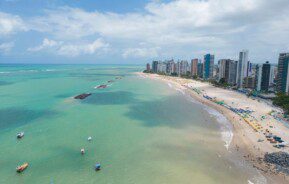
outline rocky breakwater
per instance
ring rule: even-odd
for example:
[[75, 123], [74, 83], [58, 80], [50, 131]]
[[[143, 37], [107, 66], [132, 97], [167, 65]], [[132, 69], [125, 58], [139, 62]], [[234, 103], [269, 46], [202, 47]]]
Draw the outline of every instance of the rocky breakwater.
[[288, 174], [289, 174], [289, 154], [285, 152], [276, 152], [272, 153], [269, 153], [265, 154], [264, 159], [265, 162], [271, 164], [273, 164], [275, 167], [276, 171], [282, 172]]

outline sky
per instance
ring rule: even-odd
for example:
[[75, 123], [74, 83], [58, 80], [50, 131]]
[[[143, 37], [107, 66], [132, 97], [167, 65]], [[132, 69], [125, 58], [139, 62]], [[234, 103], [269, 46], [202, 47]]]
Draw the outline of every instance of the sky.
[[289, 52], [289, 0], [149, 0], [31, 0], [0, 0], [0, 63], [36, 63], [43, 64], [50, 63], [109, 64], [140, 64], [157, 60], [173, 59], [189, 60], [195, 58], [202, 59], [204, 54], [210, 53], [215, 55], [215, 59], [238, 59], [239, 52], [244, 49], [249, 50], [249, 60], [254, 63], [262, 63], [266, 61], [277, 64], [279, 52]]

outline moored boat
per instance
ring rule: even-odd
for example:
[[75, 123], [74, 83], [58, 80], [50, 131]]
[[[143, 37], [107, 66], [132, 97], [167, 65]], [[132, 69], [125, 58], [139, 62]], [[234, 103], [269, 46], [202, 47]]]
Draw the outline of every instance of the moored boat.
[[29, 164], [27, 163], [25, 163], [21, 165], [16, 168], [16, 171], [20, 173], [21, 172], [22, 172], [27, 168]]
[[81, 150], [81, 154], [84, 155], [85, 153], [85, 151], [83, 147]]
[[100, 163], [96, 163], [95, 166], [95, 170], [98, 171], [101, 169], [101, 164]]
[[19, 139], [23, 138], [24, 134], [24, 132], [20, 132], [18, 133], [17, 134], [17, 138]]
[[88, 139], [86, 140], [91, 141], [92, 139], [92, 137], [88, 137]]

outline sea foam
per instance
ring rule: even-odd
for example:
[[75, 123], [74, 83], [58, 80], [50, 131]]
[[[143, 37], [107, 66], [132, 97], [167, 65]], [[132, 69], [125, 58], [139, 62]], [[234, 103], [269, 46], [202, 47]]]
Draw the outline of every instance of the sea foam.
[[225, 143], [224, 145], [228, 151], [233, 138], [233, 127], [232, 125], [226, 117], [222, 114], [216, 110], [212, 108], [208, 107], [205, 107], [205, 109], [208, 113], [214, 117], [215, 117], [218, 122], [220, 126], [221, 133], [222, 139]]
[[[233, 127], [230, 121], [222, 114], [216, 110], [197, 101], [192, 97], [189, 95], [187, 96], [189, 96], [191, 100], [190, 101], [199, 105], [202, 105], [205, 110], [211, 115], [216, 118], [216, 119], [220, 126], [221, 133], [221, 137], [225, 144], [224, 145], [227, 150], [229, 150], [229, 147], [232, 141], [233, 137]], [[176, 88], [178, 89], [175, 89], [185, 95], [186, 94], [184, 90]]]

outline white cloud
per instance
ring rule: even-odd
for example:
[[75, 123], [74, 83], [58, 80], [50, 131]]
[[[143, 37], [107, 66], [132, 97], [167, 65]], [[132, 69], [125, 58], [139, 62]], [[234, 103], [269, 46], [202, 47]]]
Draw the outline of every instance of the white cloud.
[[16, 33], [18, 31], [26, 31], [27, 29], [27, 28], [24, 23], [22, 19], [18, 16], [13, 15], [1, 12], [0, 13], [0, 35], [8, 35], [14, 33]]
[[37, 51], [41, 51], [41, 50], [50, 48], [55, 47], [62, 44], [61, 42], [53, 41], [55, 40], [50, 40], [46, 38], [45, 38], [42, 43], [42, 44], [36, 47], [30, 48], [28, 48], [28, 51], [36, 52]]
[[[198, 57], [207, 52], [214, 52], [217, 56], [224, 57], [228, 57], [227, 54], [233, 55], [237, 55], [238, 50], [244, 49], [249, 49], [257, 56], [253, 60], [262, 60], [269, 57], [269, 59], [274, 58], [277, 52], [285, 48], [289, 39], [289, 23], [288, 14], [289, 0], [276, 0], [272, 1], [258, 0], [177, 0], [168, 2], [153, 1], [144, 6], [144, 12], [119, 13], [92, 11], [87, 11], [78, 8], [64, 7], [54, 9], [46, 10], [42, 16], [32, 17], [28, 18], [26, 22], [30, 30], [37, 31], [54, 40], [62, 40], [62, 42], [42, 44], [41, 46], [34, 48], [35, 51], [54, 49], [58, 55], [73, 56], [103, 52], [108, 46], [107, 41], [117, 54], [126, 58], [135, 57], [156, 57], [160, 56], [169, 57], [192, 57], [192, 54], [197, 53]], [[9, 15], [10, 19], [14, 20], [20, 25], [24, 25], [21, 17]], [[15, 31], [15, 26], [5, 26], [4, 32], [10, 33]], [[145, 46], [138, 45], [141, 41]], [[1, 27], [1, 13], [0, 15], [0, 29]], [[98, 38], [104, 38], [100, 40], [93, 41]]]
[[60, 55], [62, 55], [72, 57], [78, 56], [84, 54], [94, 54], [99, 52], [100, 51], [105, 51], [108, 49], [109, 45], [110, 44], [106, 43], [101, 39], [98, 39], [93, 42], [94, 43], [84, 44], [71, 44], [63, 45], [58, 49], [57, 53]]
[[4, 43], [0, 44], [0, 52], [5, 53], [11, 52], [9, 51], [14, 47], [14, 43], [12, 42], [7, 42], [9, 43]]
[[101, 50], [102, 51], [106, 51], [110, 45], [101, 39], [100, 38], [91, 43], [67, 43], [62, 41], [58, 41], [52, 40], [45, 38], [42, 43], [41, 45], [32, 48], [28, 48], [28, 51], [35, 52], [44, 51], [48, 51], [55, 54], [60, 55], [71, 57], [73, 57], [85, 54], [94, 54]]
[[122, 55], [125, 58], [130, 58], [128, 57], [137, 58], [155, 58], [159, 56], [159, 52], [160, 48], [158, 47], [154, 48], [131, 48], [125, 49]]

